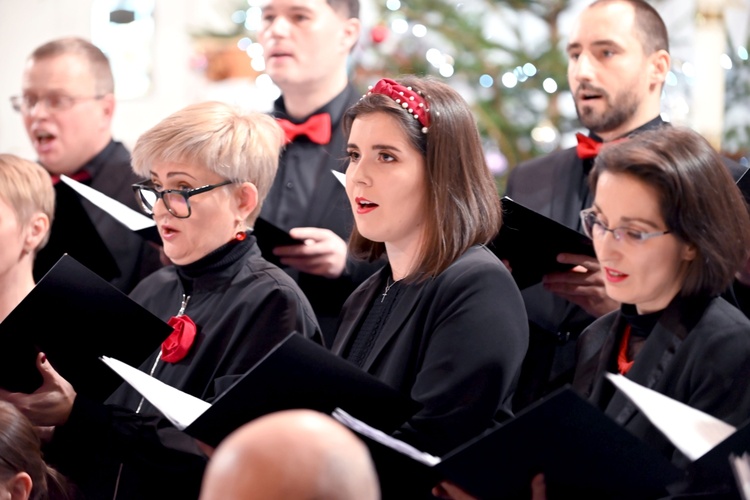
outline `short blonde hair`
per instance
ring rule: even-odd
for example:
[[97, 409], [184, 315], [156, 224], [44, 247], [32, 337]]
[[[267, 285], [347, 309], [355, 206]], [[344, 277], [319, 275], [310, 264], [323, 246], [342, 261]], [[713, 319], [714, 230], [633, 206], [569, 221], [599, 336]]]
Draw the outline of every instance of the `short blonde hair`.
[[[54, 217], [55, 201], [55, 193], [49, 173], [41, 166], [35, 163], [10, 154], [0, 154], [0, 198], [10, 205], [21, 225], [27, 224], [35, 213], [41, 212], [48, 217], [51, 225]], [[45, 245], [49, 238], [49, 230], [36, 249], [36, 252]]]
[[273, 118], [265, 114], [253, 112], [245, 112], [224, 103], [212, 101], [194, 104], [174, 113], [140, 136], [132, 152], [132, 167], [137, 174], [148, 178], [154, 162], [176, 162], [203, 166], [229, 180], [236, 182], [251, 181], [258, 189], [258, 205], [248, 218], [247, 223], [251, 226], [260, 212], [262, 204], [272, 185], [278, 166], [279, 155], [283, 140], [283, 131]]

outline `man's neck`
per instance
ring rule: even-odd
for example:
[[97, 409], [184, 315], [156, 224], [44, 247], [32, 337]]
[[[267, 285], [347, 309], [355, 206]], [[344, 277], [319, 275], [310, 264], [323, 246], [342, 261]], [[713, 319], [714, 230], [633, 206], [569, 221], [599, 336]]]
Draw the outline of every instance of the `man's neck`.
[[346, 88], [348, 81], [345, 73], [333, 81], [328, 81], [323, 84], [316, 86], [312, 86], [308, 85], [291, 87], [282, 89], [282, 93], [286, 114], [294, 119], [302, 119], [307, 117], [320, 108], [324, 106], [334, 99]]
[[636, 130], [660, 116], [659, 112], [647, 118], [642, 118], [637, 120], [633, 120], [613, 130], [604, 132], [592, 131], [605, 142], [619, 139], [627, 136]]
[[49, 166], [42, 164], [51, 174], [71, 176], [79, 171], [101, 153], [109, 144], [112, 139], [111, 135], [108, 136], [102, 138], [96, 144], [95, 151], [88, 156], [86, 160], [79, 164], [62, 167], [59, 166], [51, 169]]

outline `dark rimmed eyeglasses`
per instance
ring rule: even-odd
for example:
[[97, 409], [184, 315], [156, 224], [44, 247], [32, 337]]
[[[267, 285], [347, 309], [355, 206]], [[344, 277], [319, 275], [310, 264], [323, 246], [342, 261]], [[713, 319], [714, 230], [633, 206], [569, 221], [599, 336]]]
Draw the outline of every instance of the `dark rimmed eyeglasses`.
[[39, 103], [43, 103], [47, 111], [52, 112], [58, 112], [65, 111], [73, 107], [76, 103], [87, 100], [98, 100], [104, 97], [104, 95], [84, 96], [73, 96], [53, 93], [43, 96], [38, 96], [28, 95], [20, 96], [18, 95], [10, 97], [11, 104], [14, 110], [23, 114], [27, 114], [36, 107]]
[[608, 228], [602, 221], [598, 219], [596, 212], [593, 208], [581, 210], [580, 215], [584, 232], [590, 239], [602, 238], [606, 232], [611, 232], [616, 241], [624, 241], [635, 244], [640, 244], [651, 238], [669, 234], [670, 230], [651, 232], [646, 232], [627, 227]]
[[188, 218], [191, 214], [191, 207], [189, 202], [189, 198], [196, 195], [210, 191], [216, 188], [225, 186], [235, 182], [228, 180], [223, 182], [191, 189], [156, 189], [152, 183], [148, 182], [133, 184], [132, 187], [136, 194], [136, 197], [142, 209], [149, 215], [153, 215], [154, 207], [157, 201], [161, 199], [169, 213], [175, 217], [180, 218]]

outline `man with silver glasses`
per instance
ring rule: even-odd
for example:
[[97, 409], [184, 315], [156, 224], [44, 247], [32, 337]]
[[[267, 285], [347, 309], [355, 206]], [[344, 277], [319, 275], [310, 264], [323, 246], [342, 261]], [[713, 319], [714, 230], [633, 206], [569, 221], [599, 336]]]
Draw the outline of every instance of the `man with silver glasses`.
[[[113, 77], [108, 59], [96, 46], [81, 38], [64, 38], [48, 42], [35, 49], [28, 59], [23, 73], [22, 94], [11, 98], [12, 107], [21, 114], [26, 131], [37, 154], [39, 163], [49, 171], [56, 185], [58, 201], [49, 245], [36, 257], [35, 276], [38, 280], [62, 253], [69, 253], [123, 291], [128, 292], [144, 277], [159, 267], [158, 251], [104, 212], [84, 200], [79, 201], [74, 194], [58, 183], [60, 174], [69, 176], [135, 209], [137, 205], [130, 186], [139, 180], [130, 168], [130, 154], [122, 144], [112, 139], [111, 124], [115, 106]], [[98, 244], [102, 251], [95, 250]]]

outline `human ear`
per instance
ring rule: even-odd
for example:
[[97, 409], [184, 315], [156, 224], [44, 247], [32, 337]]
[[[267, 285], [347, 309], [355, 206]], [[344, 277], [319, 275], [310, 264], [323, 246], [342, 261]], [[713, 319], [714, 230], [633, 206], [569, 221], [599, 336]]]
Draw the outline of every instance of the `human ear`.
[[683, 247], [682, 254], [682, 259], [686, 261], [691, 261], [695, 259], [697, 255], [697, 249], [695, 245], [691, 244], [687, 244]]
[[24, 228], [25, 233], [24, 240], [24, 251], [31, 253], [35, 253], [40, 244], [48, 233], [50, 228], [50, 222], [48, 216], [40, 211], [31, 216]]
[[27, 500], [30, 496], [33, 484], [29, 474], [25, 472], [18, 472], [16, 475], [9, 479], [6, 485], [11, 500]]
[[664, 83], [671, 68], [671, 57], [667, 51], [662, 49], [655, 52], [648, 58], [650, 59], [649, 66], [649, 80], [651, 87], [656, 86], [660, 89]]
[[357, 18], [349, 18], [344, 21], [341, 40], [342, 47], [347, 53], [351, 51], [359, 39], [361, 30], [361, 21]]
[[238, 211], [243, 221], [255, 210], [259, 203], [257, 186], [251, 182], [243, 182], [236, 191], [236, 195], [238, 203]]
[[113, 94], [109, 93], [101, 97], [100, 101], [100, 108], [102, 112], [103, 124], [109, 129], [111, 122], [113, 118], [115, 107], [115, 98]]

